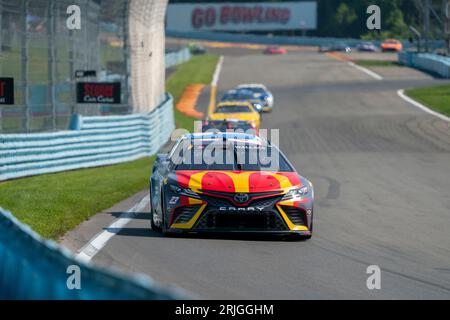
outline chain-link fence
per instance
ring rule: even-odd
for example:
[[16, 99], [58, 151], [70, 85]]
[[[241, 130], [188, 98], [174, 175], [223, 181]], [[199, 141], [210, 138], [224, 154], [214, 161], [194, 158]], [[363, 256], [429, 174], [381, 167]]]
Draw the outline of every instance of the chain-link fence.
[[[67, 129], [71, 114], [78, 113], [86, 116], [95, 115], [128, 114], [134, 112], [150, 111], [164, 94], [164, 63], [157, 61], [164, 58], [164, 35], [163, 24], [167, 0], [0, 0], [0, 77], [14, 78], [14, 86], [15, 100], [14, 105], [0, 105], [0, 133], [53, 131]], [[121, 82], [121, 104], [76, 104], [76, 81], [93, 82]], [[78, 5], [81, 10], [81, 30], [70, 30], [67, 26], [68, 13], [67, 8], [72, 5]], [[94, 70], [95, 76], [79, 78], [75, 77], [76, 71]], [[131, 92], [132, 85], [136, 85], [136, 92]]]

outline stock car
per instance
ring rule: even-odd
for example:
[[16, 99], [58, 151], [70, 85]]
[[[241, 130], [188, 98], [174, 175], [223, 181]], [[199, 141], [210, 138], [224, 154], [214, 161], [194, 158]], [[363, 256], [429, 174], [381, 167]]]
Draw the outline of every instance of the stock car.
[[191, 54], [196, 55], [202, 55], [206, 53], [206, 49], [203, 45], [196, 43], [189, 43], [188, 48], [190, 50]]
[[252, 126], [251, 124], [245, 121], [234, 119], [225, 119], [223, 120], [206, 120], [202, 121], [202, 128], [201, 132], [226, 132], [231, 130], [236, 132], [236, 131], [240, 130], [243, 132], [257, 134], [256, 130]]
[[258, 112], [250, 102], [244, 101], [228, 101], [219, 103], [213, 113], [209, 115], [208, 120], [235, 120], [244, 121], [248, 123], [256, 130], [260, 130], [261, 119], [260, 112]]
[[382, 51], [385, 52], [401, 52], [403, 49], [403, 47], [402, 43], [398, 40], [394, 39], [386, 39], [386, 40], [382, 42], [381, 47]]
[[287, 54], [287, 50], [285, 48], [278, 46], [269, 46], [264, 50], [264, 54], [273, 55], [283, 55]]
[[352, 52], [352, 48], [347, 44], [344, 42], [336, 42], [334, 43], [328, 44], [320, 46], [319, 48], [319, 52], [327, 53], [328, 52], [343, 52], [350, 53]]
[[274, 99], [273, 94], [269, 91], [265, 85], [261, 84], [242, 84], [238, 86], [237, 85], [236, 90], [240, 91], [243, 90], [249, 91], [253, 93], [254, 97], [261, 100], [261, 103], [263, 112], [271, 112], [273, 108], [274, 103]]
[[363, 42], [357, 45], [357, 47], [358, 51], [363, 52], [377, 52], [381, 50], [371, 42]]
[[298, 173], [280, 150], [266, 140], [253, 135], [233, 133], [195, 133], [182, 136], [169, 153], [158, 155], [154, 166], [150, 184], [151, 213], [150, 224], [153, 230], [164, 234], [213, 232], [226, 233], [264, 233], [288, 235], [307, 239], [311, 238], [313, 231], [314, 192], [312, 183]]
[[220, 100], [222, 102], [235, 102], [239, 101], [250, 102], [256, 111], [261, 112], [259, 113], [263, 112], [263, 109], [266, 103], [264, 100], [256, 96], [255, 95], [252, 91], [248, 90], [239, 89], [231, 89], [233, 90], [229, 90], [224, 93]]

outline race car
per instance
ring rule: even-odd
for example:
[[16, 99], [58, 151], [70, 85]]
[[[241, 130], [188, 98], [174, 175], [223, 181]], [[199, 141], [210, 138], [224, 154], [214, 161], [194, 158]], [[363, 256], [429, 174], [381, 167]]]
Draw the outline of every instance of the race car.
[[202, 121], [201, 132], [223, 132], [232, 131], [236, 132], [238, 131], [248, 133], [257, 134], [256, 129], [251, 126], [248, 122], [235, 119], [229, 119], [225, 120], [206, 120]]
[[334, 43], [328, 44], [320, 46], [319, 48], [319, 52], [325, 53], [330, 52], [340, 52], [351, 53], [352, 51], [352, 49], [347, 43], [343, 42], [336, 42]]
[[270, 112], [273, 110], [274, 100], [273, 94], [269, 91], [265, 85], [261, 84], [242, 84], [238, 86], [237, 85], [236, 90], [244, 90], [251, 91], [254, 95], [258, 99], [262, 100], [262, 106], [263, 112]]
[[313, 231], [314, 189], [312, 183], [298, 173], [280, 150], [269, 142], [253, 135], [232, 133], [206, 134], [195, 133], [182, 136], [169, 153], [158, 155], [154, 166], [150, 184], [151, 214], [150, 223], [153, 230], [166, 234], [214, 232], [229, 233], [264, 233], [290, 235], [307, 239], [311, 238]]
[[371, 42], [363, 42], [357, 45], [357, 47], [358, 51], [363, 52], [378, 52], [379, 50], [380, 49]]
[[264, 51], [265, 54], [272, 55], [282, 55], [287, 54], [287, 50], [285, 48], [278, 46], [268, 46]]
[[255, 95], [252, 91], [246, 90], [241, 90], [231, 89], [233, 90], [229, 90], [224, 93], [220, 100], [222, 102], [239, 102], [243, 101], [246, 102], [250, 102], [256, 111], [261, 112], [259, 113], [263, 112], [263, 107], [266, 103], [264, 100], [256, 96]]
[[206, 53], [206, 49], [203, 45], [196, 43], [189, 43], [188, 46], [189, 51], [190, 49], [191, 54], [196, 55], [202, 55]]
[[232, 119], [236, 120], [245, 121], [249, 123], [254, 129], [258, 130], [260, 129], [261, 119], [260, 113], [256, 110], [250, 102], [244, 101], [230, 101], [228, 102], [223, 102], [219, 103], [213, 113], [209, 115], [208, 120], [227, 120]]
[[383, 52], [387, 52], [391, 51], [395, 52], [399, 52], [403, 50], [403, 46], [401, 42], [399, 40], [393, 39], [388, 39], [384, 41], [383, 41], [381, 45], [381, 48]]

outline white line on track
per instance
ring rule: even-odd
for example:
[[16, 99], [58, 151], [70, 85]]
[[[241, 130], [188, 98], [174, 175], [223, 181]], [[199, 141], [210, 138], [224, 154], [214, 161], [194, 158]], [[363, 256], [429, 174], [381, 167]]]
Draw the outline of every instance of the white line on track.
[[381, 81], [382, 79], [383, 81], [383, 77], [376, 73], [368, 69], [358, 65], [353, 62], [348, 62], [349, 65], [356, 68], [357, 69], [363, 72], [377, 80]]
[[405, 90], [398, 90], [397, 93], [402, 99], [416, 107], [426, 112], [443, 120], [446, 121], [450, 122], [450, 118], [444, 115], [434, 111], [425, 106], [424, 105], [409, 97], [405, 94]]
[[217, 92], [217, 88], [223, 64], [224, 58], [224, 56], [220, 56], [220, 57], [215, 70], [211, 84], [211, 91], [210, 102], [208, 108], [208, 115], [211, 115], [215, 109]]
[[216, 67], [215, 73], [214, 73], [212, 81], [211, 86], [217, 86], [218, 84], [219, 79], [222, 68], [223, 63], [224, 59], [224, 56], [220, 56], [218, 63]]
[[140, 212], [149, 204], [150, 200], [147, 194], [141, 201], [137, 203], [130, 209], [124, 213], [109, 226], [105, 230], [98, 234], [85, 245], [78, 253], [77, 258], [87, 263], [105, 246], [108, 241], [130, 222], [134, 217], [136, 213]]

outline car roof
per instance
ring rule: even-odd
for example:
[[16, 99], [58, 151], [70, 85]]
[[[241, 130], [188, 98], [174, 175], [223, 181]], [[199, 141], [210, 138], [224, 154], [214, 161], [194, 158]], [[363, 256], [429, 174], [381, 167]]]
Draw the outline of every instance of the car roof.
[[232, 96], [252, 95], [255, 93], [251, 91], [251, 90], [243, 88], [239, 88], [241, 89], [237, 89], [229, 90], [224, 93], [223, 97]]
[[267, 89], [265, 85], [261, 84], [257, 84], [256, 83], [252, 84], [242, 84], [236, 87], [237, 89], [250, 88], [258, 88]]
[[190, 133], [185, 135], [181, 137], [181, 139], [196, 140], [196, 139], [209, 140], [232, 140], [245, 142], [256, 143], [261, 143], [265, 142], [265, 140], [257, 136], [250, 134], [245, 133], [229, 132], [206, 132], [202, 133]]

